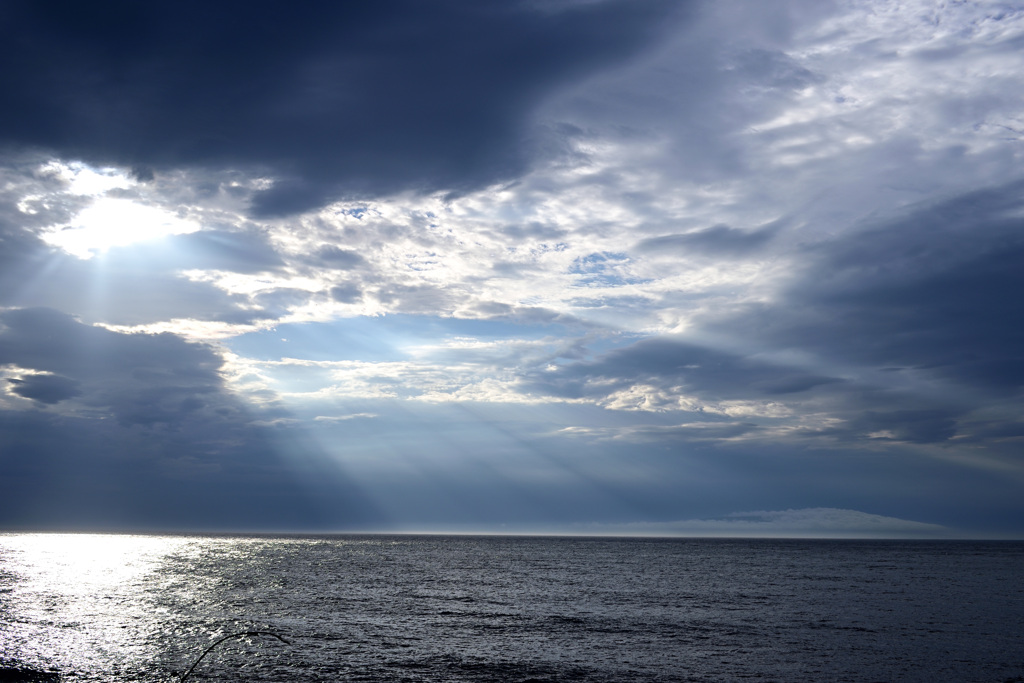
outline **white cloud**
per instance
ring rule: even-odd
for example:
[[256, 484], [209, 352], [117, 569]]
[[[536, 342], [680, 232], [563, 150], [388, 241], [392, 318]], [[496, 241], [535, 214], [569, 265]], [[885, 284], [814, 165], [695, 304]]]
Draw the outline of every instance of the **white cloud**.
[[137, 183], [120, 169], [108, 167], [104, 168], [95, 168], [78, 161], [67, 163], [57, 160], [52, 160], [39, 167], [38, 172], [44, 177], [49, 176], [58, 178], [67, 184], [67, 191], [75, 195], [102, 196], [111, 190], [132, 188]]
[[313, 419], [318, 422], [345, 422], [358, 419], [371, 419], [379, 417], [374, 413], [367, 413], [356, 413], [341, 415], [324, 416], [324, 415], [317, 416]]
[[648, 385], [637, 384], [625, 389], [613, 392], [596, 403], [609, 410], [656, 412], [680, 411], [712, 414], [740, 418], [762, 417], [767, 418], [781, 418], [793, 415], [795, 411], [780, 401], [728, 400], [708, 401], [692, 395], [687, 395], [683, 387], [676, 387], [669, 389]]

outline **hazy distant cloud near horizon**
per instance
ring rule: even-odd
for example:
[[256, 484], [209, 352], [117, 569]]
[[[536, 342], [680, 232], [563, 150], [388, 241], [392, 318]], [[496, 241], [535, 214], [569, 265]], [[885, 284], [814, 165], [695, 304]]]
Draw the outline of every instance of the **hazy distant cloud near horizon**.
[[719, 519], [697, 519], [658, 523], [640, 523], [618, 526], [592, 526], [587, 533], [614, 533], [635, 535], [676, 536], [821, 538], [876, 538], [880, 536], [917, 538], [926, 537], [938, 538], [955, 537], [956, 531], [939, 525], [923, 523], [852, 510], [828, 508], [811, 508], [774, 511], [735, 512]]

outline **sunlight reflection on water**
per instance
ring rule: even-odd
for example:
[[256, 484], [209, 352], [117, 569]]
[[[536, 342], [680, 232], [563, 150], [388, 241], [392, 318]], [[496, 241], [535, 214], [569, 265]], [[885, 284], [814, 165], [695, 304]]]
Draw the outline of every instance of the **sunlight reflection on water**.
[[0, 595], [0, 625], [3, 631], [0, 655], [5, 659], [31, 662], [35, 665], [65, 669], [71, 666], [95, 670], [137, 666], [153, 659], [153, 640], [138, 637], [150, 622], [155, 609], [145, 597], [160, 581], [157, 571], [165, 557], [188, 543], [186, 538], [85, 534], [1, 534], [0, 539], [0, 561], [5, 571], [1, 579], [6, 593]]

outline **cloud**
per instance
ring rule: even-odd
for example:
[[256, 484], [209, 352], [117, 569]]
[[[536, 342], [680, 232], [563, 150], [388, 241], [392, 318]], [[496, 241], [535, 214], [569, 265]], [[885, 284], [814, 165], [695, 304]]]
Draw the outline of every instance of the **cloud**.
[[811, 374], [797, 367], [790, 367], [666, 337], [646, 339], [607, 353], [598, 360], [569, 364], [552, 371], [532, 375], [530, 387], [563, 396], [580, 397], [605, 397], [616, 391], [640, 383], [676, 392], [683, 388], [709, 399], [736, 399], [776, 397], [805, 392], [820, 386], [842, 382], [841, 378]]
[[301, 455], [308, 475], [298, 474], [291, 459], [297, 454], [279, 441], [274, 429], [233, 419], [185, 422], [172, 432], [148, 427], [127, 428], [111, 421], [34, 410], [24, 411], [0, 410], [0, 464], [4, 471], [4, 495], [0, 497], [0, 516], [6, 529], [121, 530], [160, 531], [289, 530], [317, 528], [341, 529], [382, 523], [372, 503], [343, 474], [307, 447]]
[[365, 264], [365, 259], [356, 252], [348, 249], [343, 249], [334, 245], [325, 245], [316, 251], [315, 258], [322, 264], [332, 268], [345, 269], [351, 269]]
[[343, 196], [374, 196], [402, 191], [463, 191], [517, 176], [542, 149], [529, 152], [529, 114], [554, 88], [583, 77], [645, 48], [671, 21], [672, 2], [584, 2], [550, 9], [528, 3], [484, 4], [458, 1], [427, 5], [399, 0], [366, 5], [282, 6], [246, 3], [159, 2], [136, 6], [106, 2], [86, 10], [71, 2], [15, 3], [7, 7], [0, 37], [3, 60], [22, 65], [0, 76], [0, 90], [21, 105], [0, 115], [3, 144], [39, 147], [92, 162], [144, 168], [146, 179], [178, 167], [262, 169], [276, 180], [273, 186], [254, 197], [254, 210], [261, 215], [291, 214]]
[[[32, 402], [25, 407], [0, 392], [0, 464], [5, 472], [4, 495], [0, 497], [0, 517], [7, 528], [261, 529], [307, 528], [318, 525], [339, 528], [380, 518], [371, 502], [312, 445], [282, 441], [275, 428], [264, 426], [288, 417], [269, 405], [258, 411], [229, 390], [223, 378], [224, 359], [209, 345], [187, 342], [173, 335], [122, 334], [82, 324], [67, 315], [47, 309], [9, 309], [0, 313], [0, 376], [7, 375], [6, 390]], [[294, 470], [295, 457], [302, 459], [305, 475]]]
[[0, 166], [0, 282], [4, 285], [0, 291], [12, 291], [15, 283], [40, 266], [45, 260], [47, 248], [38, 235], [46, 227], [53, 224], [66, 223], [84, 203], [79, 197], [62, 196], [56, 201], [44, 200], [64, 189], [59, 179], [38, 173], [37, 169], [46, 161], [46, 157], [33, 154], [19, 154], [6, 153]]
[[1018, 266], [1024, 256], [1024, 238], [1020, 232], [1021, 185], [1011, 184], [912, 207], [901, 216], [834, 239], [823, 240], [805, 249], [805, 263], [780, 295], [778, 303], [753, 305], [718, 319], [708, 315], [708, 330], [755, 339], [775, 348], [800, 348], [834, 364], [946, 381], [949, 395], [965, 390], [981, 392], [991, 397], [1015, 395], [1024, 384], [1024, 309], [1019, 298], [1007, 294], [1024, 289], [1024, 274]]
[[638, 523], [623, 525], [594, 525], [586, 528], [588, 533], [624, 533], [632, 535], [677, 536], [808, 538], [940, 538], [954, 536], [955, 531], [940, 525], [919, 522], [846, 509], [826, 508], [807, 508], [769, 511], [738, 512], [716, 519], [698, 519], [653, 523]]
[[55, 404], [67, 399], [80, 395], [79, 382], [70, 378], [52, 374], [31, 374], [24, 377], [9, 378], [8, 382], [12, 385], [11, 390], [15, 394], [46, 404]]
[[15, 379], [13, 392], [49, 404], [73, 400], [84, 410], [104, 412], [126, 425], [133, 424], [176, 426], [197, 411], [210, 411], [230, 405], [219, 372], [224, 361], [208, 346], [186, 342], [172, 335], [125, 335], [81, 324], [69, 316], [49, 309], [12, 309], [0, 313], [0, 365], [10, 365], [28, 369], [31, 373]]
[[[530, 391], [597, 401], [611, 409], [697, 411], [726, 416], [737, 406], [773, 401], [784, 410], [760, 414], [761, 425], [775, 424], [773, 430], [756, 432], [760, 438], [827, 438], [843, 444], [953, 444], [962, 439], [976, 440], [992, 426], [972, 416], [1004, 401], [1017, 403], [1024, 383], [1024, 315], [1019, 298], [1006, 294], [1024, 289], [1020, 265], [1024, 254], [1020, 229], [1021, 185], [1015, 183], [907, 207], [896, 217], [867, 224], [836, 236], [824, 235], [797, 249], [790, 273], [778, 280], [770, 301], [705, 310], [691, 321], [696, 334], [643, 340], [590, 361], [567, 364], [554, 371], [529, 375]], [[758, 417], [757, 409], [734, 417], [747, 420]], [[1002, 451], [1001, 439], [993, 438], [986, 445]], [[647, 248], [670, 246], [655, 238]]]
[[635, 246], [640, 253], [655, 253], [692, 252], [709, 254], [717, 256], [744, 255], [763, 247], [771, 238], [773, 231], [767, 228], [752, 232], [743, 231], [724, 225], [718, 225], [692, 233], [666, 235], [643, 240]]
[[[285, 264], [272, 245], [268, 243], [266, 235], [258, 231], [232, 230], [205, 230], [174, 238], [159, 247], [164, 253], [153, 254], [149, 260], [159, 264], [161, 254], [169, 261], [175, 259], [177, 267], [210, 270], [227, 270], [240, 273], [258, 273], [279, 268]], [[168, 256], [167, 247], [175, 256]]]
[[353, 283], [347, 283], [330, 288], [330, 293], [332, 298], [336, 301], [343, 303], [355, 303], [361, 300], [363, 293], [359, 286]]

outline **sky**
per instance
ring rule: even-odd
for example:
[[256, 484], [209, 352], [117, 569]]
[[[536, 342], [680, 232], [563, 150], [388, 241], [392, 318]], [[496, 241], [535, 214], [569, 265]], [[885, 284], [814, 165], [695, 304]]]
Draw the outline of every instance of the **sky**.
[[1024, 6], [1020, 2], [896, 0], [571, 0], [315, 2], [8, 2], [0, 11], [0, 309], [0, 529], [16, 530], [239, 531], [355, 531], [755, 536], [1024, 537]]

